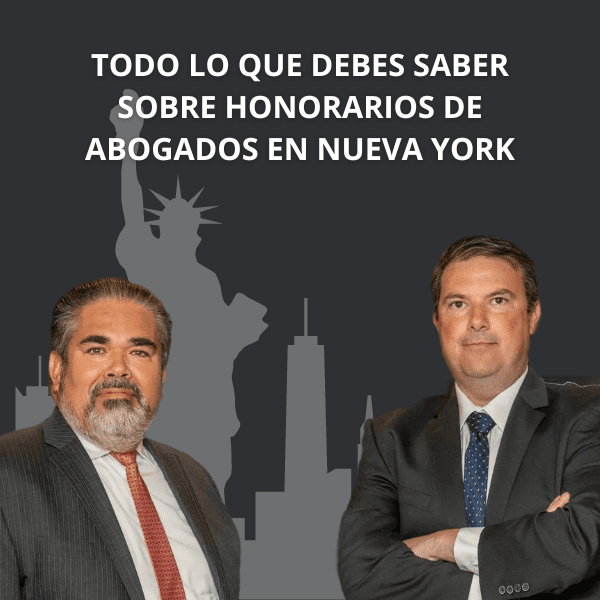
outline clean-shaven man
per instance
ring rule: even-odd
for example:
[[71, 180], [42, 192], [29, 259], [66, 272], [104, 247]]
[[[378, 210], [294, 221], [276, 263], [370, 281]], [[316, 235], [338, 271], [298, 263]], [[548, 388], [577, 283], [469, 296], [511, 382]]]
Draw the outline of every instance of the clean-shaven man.
[[339, 575], [347, 599], [489, 600], [513, 597], [600, 599], [600, 386], [546, 384], [528, 363], [528, 345], [541, 316], [536, 269], [528, 256], [511, 243], [491, 236], [473, 236], [459, 240], [446, 249], [432, 275], [434, 318], [444, 358], [455, 380], [448, 393], [387, 413], [366, 423], [358, 480], [342, 520], [339, 542]]
[[0, 436], [0, 599], [5, 600], [56, 598], [62, 600], [223, 600], [239, 598], [240, 544], [238, 534], [209, 474], [190, 456], [143, 437], [158, 409], [171, 342], [171, 321], [161, 302], [147, 289], [119, 278], [106, 278], [79, 285], [58, 301], [52, 317], [49, 386], [57, 408], [43, 424]]

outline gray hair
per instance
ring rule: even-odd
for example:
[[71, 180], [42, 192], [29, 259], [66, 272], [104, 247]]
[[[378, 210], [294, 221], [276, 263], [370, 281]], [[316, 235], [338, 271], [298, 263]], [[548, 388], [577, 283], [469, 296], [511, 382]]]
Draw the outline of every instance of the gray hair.
[[[80, 312], [84, 307], [101, 300], [133, 301], [152, 312], [155, 317], [159, 340], [161, 367], [166, 368], [170, 351], [172, 322], [162, 303], [152, 292], [140, 285], [115, 277], [109, 277], [94, 280], [74, 287], [58, 301], [53, 310], [51, 328], [51, 350], [57, 353], [65, 367], [67, 363], [68, 346], [78, 325], [77, 320]], [[49, 374], [48, 380], [49, 388], [53, 384]]]

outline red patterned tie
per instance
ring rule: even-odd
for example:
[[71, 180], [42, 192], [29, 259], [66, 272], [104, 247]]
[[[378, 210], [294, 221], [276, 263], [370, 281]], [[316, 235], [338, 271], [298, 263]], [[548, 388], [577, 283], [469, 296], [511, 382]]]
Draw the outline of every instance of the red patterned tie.
[[154, 569], [160, 593], [161, 600], [185, 600], [186, 598], [180, 575], [172, 550], [160, 519], [145, 483], [139, 471], [136, 459], [137, 453], [133, 452], [120, 453], [110, 452], [125, 467], [127, 479], [145, 540]]

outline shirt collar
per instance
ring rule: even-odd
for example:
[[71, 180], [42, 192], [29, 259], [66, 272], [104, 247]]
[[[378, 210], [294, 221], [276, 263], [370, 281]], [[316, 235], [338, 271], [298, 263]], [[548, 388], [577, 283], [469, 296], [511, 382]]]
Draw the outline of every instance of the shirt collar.
[[500, 431], [504, 430], [511, 408], [528, 371], [528, 366], [522, 376], [518, 379], [509, 387], [503, 391], [490, 401], [485, 407], [481, 407], [474, 404], [471, 401], [459, 387], [456, 382], [455, 385], [459, 407], [460, 428], [462, 429], [468, 416], [474, 411], [487, 413], [493, 420], [496, 426]]
[[[107, 455], [111, 452], [102, 448], [101, 448], [88, 438], [77, 431], [75, 429], [74, 432], [80, 441], [92, 461]], [[154, 465], [154, 459], [149, 451], [144, 446], [142, 440], [136, 449], [138, 456], [140, 456]]]

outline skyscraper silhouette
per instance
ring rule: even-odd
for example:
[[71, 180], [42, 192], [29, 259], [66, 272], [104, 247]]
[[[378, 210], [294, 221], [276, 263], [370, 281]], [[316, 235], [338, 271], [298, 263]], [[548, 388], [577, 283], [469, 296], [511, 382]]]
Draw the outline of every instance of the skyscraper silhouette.
[[20, 429], [37, 425], [50, 416], [55, 406], [55, 405], [49, 393], [47, 385], [42, 385], [42, 356], [38, 357], [38, 386], [26, 386], [25, 396], [21, 394], [17, 388], [15, 392], [15, 428]]
[[244, 540], [244, 519], [235, 519], [242, 539], [242, 598], [283, 599], [292, 598], [313, 599], [343, 598], [336, 571], [336, 546], [339, 524], [351, 491], [351, 469], [336, 470], [327, 473], [327, 437], [325, 367], [324, 347], [318, 343], [317, 336], [308, 336], [307, 317], [307, 303], [305, 299], [305, 335], [294, 337], [294, 344], [288, 347], [288, 370], [286, 424], [285, 485], [283, 492], [257, 492], [256, 497], [256, 540]]

